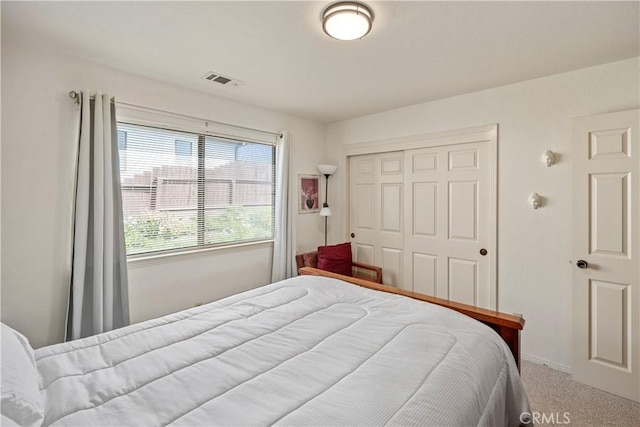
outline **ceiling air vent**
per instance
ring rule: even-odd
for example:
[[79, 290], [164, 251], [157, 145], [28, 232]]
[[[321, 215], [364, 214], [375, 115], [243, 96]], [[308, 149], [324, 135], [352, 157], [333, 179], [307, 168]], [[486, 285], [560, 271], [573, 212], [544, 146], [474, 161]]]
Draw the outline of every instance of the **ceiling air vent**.
[[222, 75], [218, 73], [210, 71], [202, 77], [203, 79], [223, 85], [230, 86], [240, 86], [245, 82], [226, 76]]

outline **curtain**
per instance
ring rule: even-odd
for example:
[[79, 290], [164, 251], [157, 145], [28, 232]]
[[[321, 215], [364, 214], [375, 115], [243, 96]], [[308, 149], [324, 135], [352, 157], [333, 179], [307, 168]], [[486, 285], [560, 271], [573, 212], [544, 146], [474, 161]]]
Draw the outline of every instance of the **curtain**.
[[86, 337], [121, 327], [129, 324], [128, 283], [119, 170], [119, 157], [117, 147], [117, 128], [114, 101], [106, 94], [98, 93], [92, 98], [89, 92], [83, 90], [80, 100], [80, 123], [74, 218], [73, 252], [66, 339], [71, 340]]
[[277, 147], [276, 195], [275, 204], [275, 226], [272, 271], [272, 282], [282, 280], [296, 275], [295, 258], [295, 216], [296, 208], [295, 193], [292, 188], [291, 179], [291, 161], [290, 136], [287, 132], [283, 132], [279, 139]]

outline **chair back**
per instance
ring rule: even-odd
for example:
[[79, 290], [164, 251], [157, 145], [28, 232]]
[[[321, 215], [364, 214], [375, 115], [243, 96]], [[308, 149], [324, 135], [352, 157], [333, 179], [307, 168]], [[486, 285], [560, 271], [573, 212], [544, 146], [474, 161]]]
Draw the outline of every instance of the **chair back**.
[[[380, 267], [358, 262], [352, 262], [352, 266], [353, 276], [366, 280], [382, 284], [382, 268]], [[318, 255], [318, 251], [312, 251], [307, 253], [297, 254], [295, 258], [298, 270], [303, 267], [310, 267], [317, 268]]]
[[306, 252], [308, 253], [296, 254], [296, 260], [297, 268], [299, 269], [303, 267], [310, 267], [317, 268], [317, 251]]

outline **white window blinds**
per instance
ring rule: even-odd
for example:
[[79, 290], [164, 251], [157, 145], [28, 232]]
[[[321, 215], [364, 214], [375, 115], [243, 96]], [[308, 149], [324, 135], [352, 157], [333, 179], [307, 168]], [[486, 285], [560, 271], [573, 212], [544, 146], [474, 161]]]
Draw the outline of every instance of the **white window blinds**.
[[118, 141], [123, 203], [125, 236], [128, 255], [146, 254], [155, 252], [269, 239], [273, 239], [275, 187], [275, 145], [212, 136], [207, 134], [118, 122]]

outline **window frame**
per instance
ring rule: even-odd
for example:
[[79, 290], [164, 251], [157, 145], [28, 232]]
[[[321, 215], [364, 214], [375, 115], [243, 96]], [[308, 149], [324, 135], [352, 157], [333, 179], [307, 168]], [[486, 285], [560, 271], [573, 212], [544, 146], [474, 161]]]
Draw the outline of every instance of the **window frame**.
[[[196, 127], [192, 128], [160, 124], [156, 121], [132, 119], [118, 115], [116, 120], [117, 125], [124, 124], [161, 130], [190, 133], [198, 138], [195, 149], [197, 153], [197, 193], [204, 195], [204, 188], [205, 160], [212, 158], [206, 155], [206, 149], [207, 137], [216, 138], [232, 142], [258, 144], [273, 147], [272, 163], [271, 216], [271, 236], [267, 238], [246, 239], [217, 243], [204, 243], [206, 230], [205, 219], [206, 215], [205, 197], [198, 197], [196, 212], [196, 245], [178, 248], [163, 249], [133, 254], [127, 254], [127, 260], [131, 261], [185, 255], [199, 252], [273, 243], [275, 238], [275, 218], [276, 212], [275, 196], [277, 184], [277, 157], [278, 145], [276, 141], [262, 140], [255, 138], [249, 138], [242, 136], [234, 137], [226, 133], [204, 131]], [[192, 155], [194, 150], [194, 143], [190, 143]], [[174, 140], [174, 150], [178, 140]], [[259, 133], [267, 133], [262, 131], [252, 131]], [[208, 123], [204, 123], [207, 128]]]

